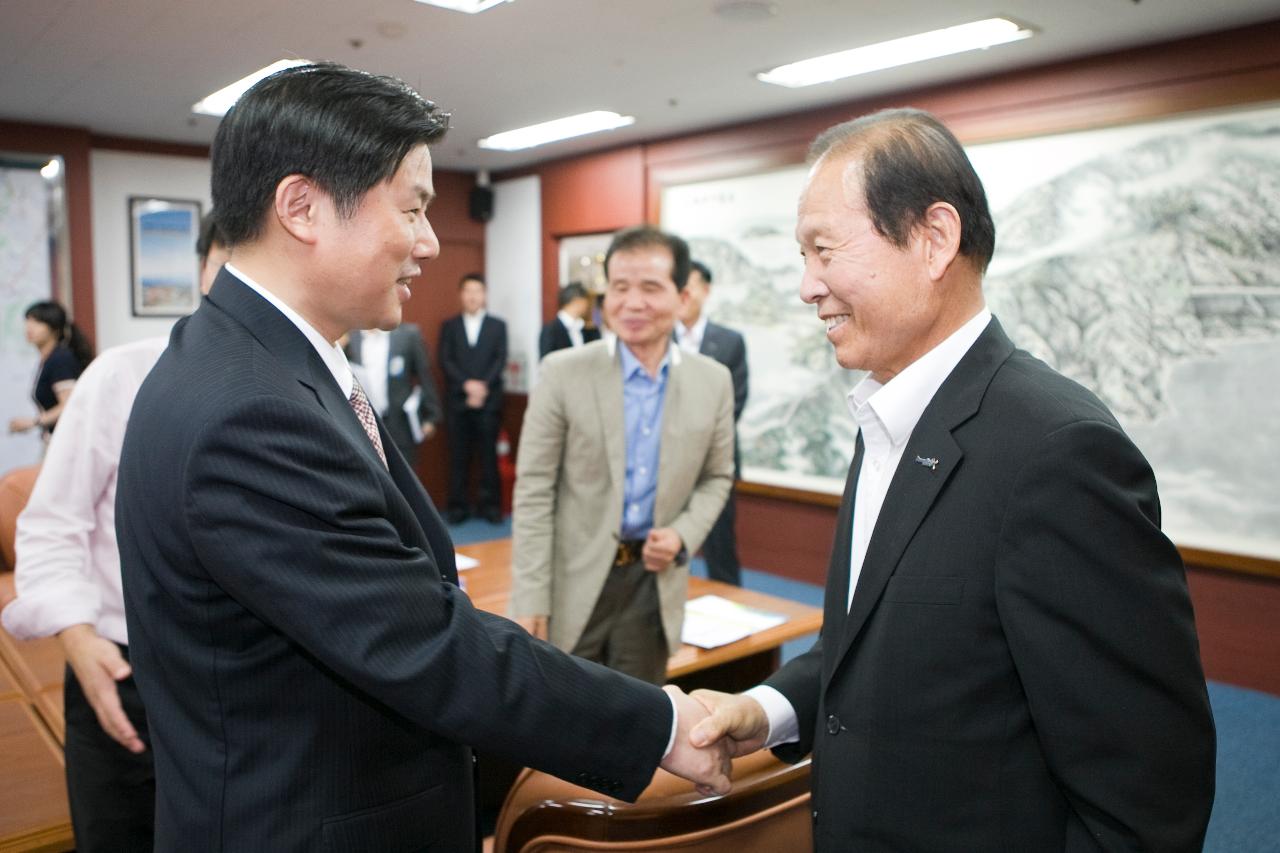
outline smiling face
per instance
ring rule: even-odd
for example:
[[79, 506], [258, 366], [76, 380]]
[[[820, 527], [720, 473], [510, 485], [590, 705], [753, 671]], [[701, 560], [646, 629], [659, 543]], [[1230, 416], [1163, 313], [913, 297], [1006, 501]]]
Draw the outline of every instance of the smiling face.
[[609, 258], [607, 273], [608, 281], [604, 309], [609, 327], [639, 358], [644, 350], [663, 351], [670, 339], [681, 302], [680, 294], [672, 277], [674, 261], [671, 251], [663, 245], [647, 245], [616, 252]]
[[912, 233], [905, 248], [896, 247], [876, 231], [864, 202], [860, 162], [855, 154], [822, 158], [812, 169], [800, 201], [796, 235], [805, 262], [800, 291], [803, 302], [816, 306], [841, 367], [868, 370], [879, 382], [886, 382], [933, 347], [932, 332], [943, 308], [938, 289], [930, 279], [927, 254], [921, 234]]
[[333, 338], [352, 329], [393, 329], [401, 323], [402, 306], [410, 297], [410, 283], [421, 273], [421, 263], [439, 255], [439, 243], [426, 217], [427, 208], [434, 195], [430, 154], [425, 144], [412, 148], [389, 179], [374, 186], [363, 196], [351, 217], [340, 217], [329, 202], [320, 229], [320, 269], [323, 277], [311, 287], [308, 300], [319, 331]]

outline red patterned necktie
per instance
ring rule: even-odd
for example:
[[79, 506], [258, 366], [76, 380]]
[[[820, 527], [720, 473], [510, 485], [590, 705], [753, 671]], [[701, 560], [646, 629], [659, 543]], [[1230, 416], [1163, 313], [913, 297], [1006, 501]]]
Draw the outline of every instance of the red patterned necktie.
[[349, 400], [351, 406], [385, 467], [389, 467], [383, 447], [372, 408], [362, 387], [353, 377], [353, 387]]

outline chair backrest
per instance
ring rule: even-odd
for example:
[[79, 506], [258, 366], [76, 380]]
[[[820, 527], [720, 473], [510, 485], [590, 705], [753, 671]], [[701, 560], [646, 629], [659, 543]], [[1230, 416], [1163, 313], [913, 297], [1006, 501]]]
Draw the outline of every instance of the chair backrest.
[[11, 470], [0, 478], [0, 559], [3, 563], [2, 570], [12, 571], [15, 565], [14, 548], [17, 517], [25, 506], [33, 488], [40, 466], [32, 465]]
[[813, 849], [809, 805], [809, 760], [793, 765], [783, 764], [766, 751], [734, 760], [734, 790], [726, 797], [702, 797], [691, 784], [660, 769], [635, 804], [618, 801], [528, 768], [519, 775], [498, 816], [494, 839], [493, 853], [576, 853], [580, 851], [714, 853], [748, 853], [752, 851], [805, 851]]

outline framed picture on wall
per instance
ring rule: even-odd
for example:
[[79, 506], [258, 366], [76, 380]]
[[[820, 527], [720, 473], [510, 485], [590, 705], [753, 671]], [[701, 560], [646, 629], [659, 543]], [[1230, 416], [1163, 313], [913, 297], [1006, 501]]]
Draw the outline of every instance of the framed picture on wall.
[[201, 205], [199, 201], [134, 196], [128, 199], [132, 309], [133, 316], [180, 317], [192, 312], [199, 303], [199, 265], [195, 249], [201, 220]]

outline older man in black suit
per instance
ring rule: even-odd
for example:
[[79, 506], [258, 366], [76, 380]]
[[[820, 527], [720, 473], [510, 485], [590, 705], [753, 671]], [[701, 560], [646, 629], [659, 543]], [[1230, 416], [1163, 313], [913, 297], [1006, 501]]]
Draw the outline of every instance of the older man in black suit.
[[500, 758], [535, 767], [632, 799], [647, 785], [658, 762], [721, 791], [727, 789], [725, 756], [691, 750], [687, 731], [706, 711], [672, 687], [668, 692], [561, 653], [502, 618], [477, 611], [459, 588], [451, 541], [428, 496], [394, 447], [334, 341], [352, 328], [395, 328], [420, 267], [440, 250], [425, 213], [434, 195], [429, 144], [443, 136], [447, 118], [401, 82], [324, 63], [282, 71], [257, 84], [226, 114], [212, 148], [212, 192], [223, 232], [234, 253], [198, 311], [179, 325], [132, 407], [119, 470], [117, 518], [132, 662], [148, 711], [156, 774], [156, 848], [161, 851], [463, 851], [475, 849], [471, 743]]
[[819, 643], [746, 695], [695, 692], [716, 714], [694, 731], [699, 744], [727, 734], [738, 753], [769, 745], [790, 760], [813, 751], [813, 832], [817, 851], [1199, 851], [1213, 801], [1215, 738], [1183, 567], [1176, 549], [1161, 532], [1155, 480], [1144, 458], [1096, 396], [1015, 347], [984, 305], [981, 279], [994, 248], [994, 230], [982, 185], [955, 137], [928, 113], [895, 109], [836, 126], [814, 141], [796, 234], [805, 260], [800, 296], [815, 307], [840, 365], [870, 371], [849, 397], [860, 431], [837, 523]]

